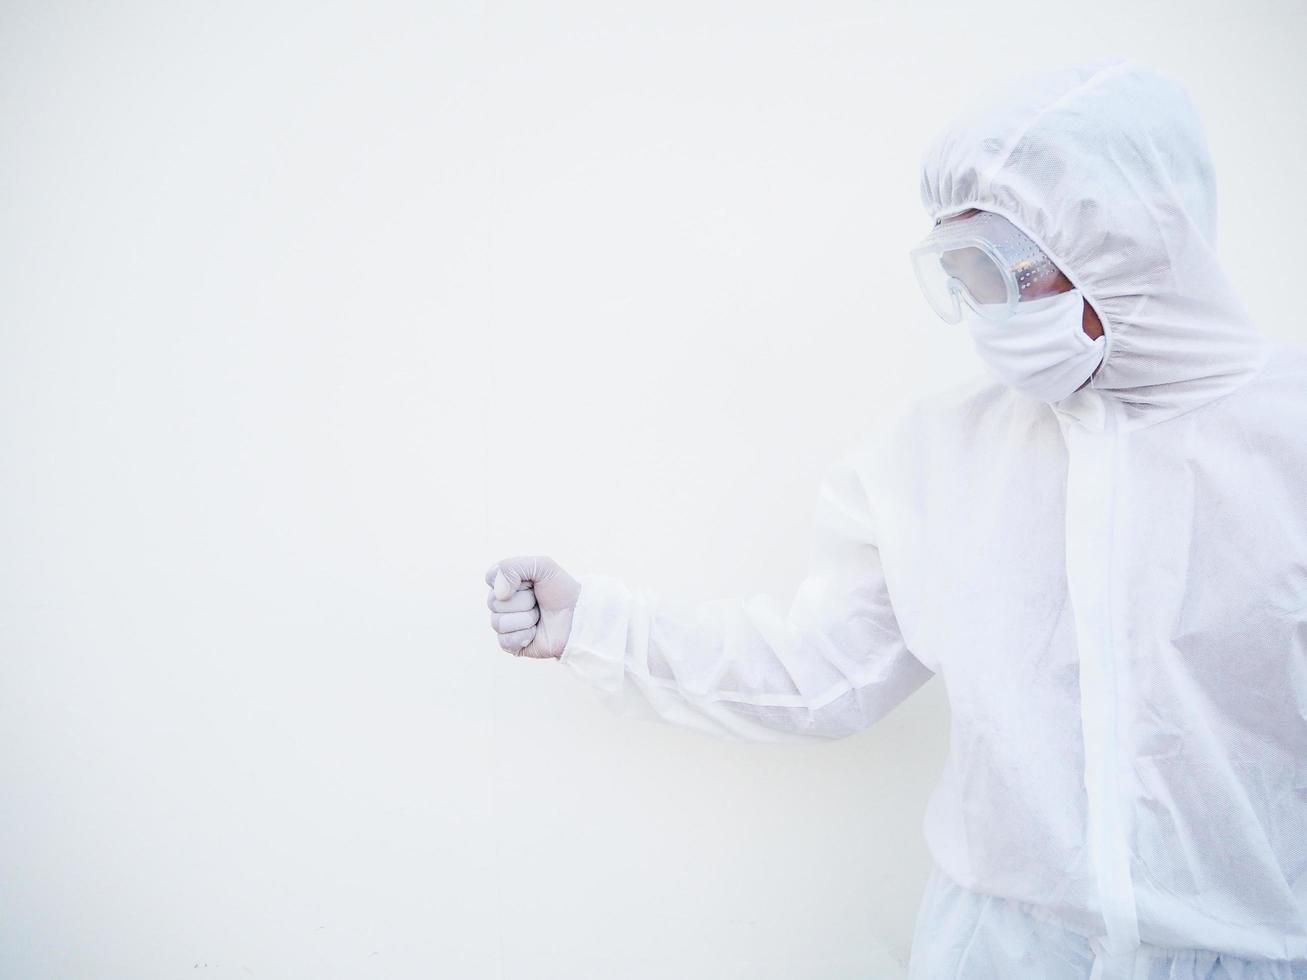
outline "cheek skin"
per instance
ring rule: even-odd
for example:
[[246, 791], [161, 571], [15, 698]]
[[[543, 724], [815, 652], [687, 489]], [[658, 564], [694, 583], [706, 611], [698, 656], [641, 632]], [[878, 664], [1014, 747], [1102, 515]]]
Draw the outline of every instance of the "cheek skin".
[[[1104, 335], [1104, 332], [1101, 321], [1097, 314], [1087, 301], [1083, 301], [1082, 329], [1089, 338], [1095, 340]], [[1052, 294], [1071, 290], [1075, 287], [1060, 270], [1047, 292]]]
[[[1102, 336], [1104, 332], [1100, 318], [1087, 301], [1085, 301], [1082, 316], [1082, 328], [1086, 335], [1095, 340]], [[1077, 388], [1077, 392], [1089, 385], [1100, 369], [1096, 368], [1089, 378]]]
[[1084, 304], [1084, 309], [1082, 317], [1082, 328], [1088, 337], [1095, 340], [1104, 335], [1104, 332], [1101, 321], [1097, 314], [1087, 301]]

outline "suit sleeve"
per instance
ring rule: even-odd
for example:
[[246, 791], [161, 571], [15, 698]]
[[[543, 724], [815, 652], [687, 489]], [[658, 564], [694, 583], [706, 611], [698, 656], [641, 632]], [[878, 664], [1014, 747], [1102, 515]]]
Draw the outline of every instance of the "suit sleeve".
[[819, 488], [807, 574], [787, 610], [765, 595], [692, 604], [672, 602], [604, 574], [579, 575], [581, 590], [569, 638], [559, 661], [592, 685], [603, 702], [617, 714], [683, 726], [728, 739], [795, 742], [844, 737], [868, 728], [931, 678], [933, 672], [909, 652], [900, 633], [884, 577], [870, 502], [853, 452], [828, 469]]

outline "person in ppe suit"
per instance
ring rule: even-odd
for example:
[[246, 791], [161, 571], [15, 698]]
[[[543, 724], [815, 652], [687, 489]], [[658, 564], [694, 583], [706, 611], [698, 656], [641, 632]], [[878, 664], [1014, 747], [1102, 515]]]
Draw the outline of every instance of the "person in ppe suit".
[[547, 557], [506, 558], [488, 572], [492, 624], [511, 653], [557, 657], [616, 710], [740, 739], [834, 739], [867, 729], [938, 672], [952, 706], [948, 761], [928, 803], [924, 833], [935, 863], [919, 911], [909, 973], [918, 980], [1213, 980], [1307, 979], [1307, 350], [1269, 343], [1250, 320], [1217, 258], [1214, 176], [1200, 123], [1183, 89], [1154, 70], [1124, 61], [1064, 69], [1027, 80], [955, 121], [925, 154], [920, 191], [934, 228], [910, 255], [928, 302], [944, 320], [964, 327], [989, 370], [985, 376], [926, 397], [831, 466], [819, 490], [809, 573], [786, 611], [765, 597], [679, 605], [601, 574], [573, 578]]

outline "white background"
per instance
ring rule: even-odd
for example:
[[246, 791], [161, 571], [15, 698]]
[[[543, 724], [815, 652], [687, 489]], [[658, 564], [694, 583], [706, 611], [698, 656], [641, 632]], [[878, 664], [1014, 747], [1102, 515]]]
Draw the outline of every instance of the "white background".
[[916, 172], [922, 148], [978, 86], [1047, 65], [1121, 53], [1156, 64], [1188, 85], [1208, 124], [1222, 195], [1222, 253], [1267, 334], [1301, 342], [1307, 10], [1300, 2], [1027, 4], [660, 3], [2, 3], [0, 20], [0, 976], [28, 978], [855, 978], [900, 976], [928, 863], [918, 828], [946, 746], [947, 708], [937, 679], [869, 733], [814, 748], [739, 744], [611, 715], [561, 667], [503, 655], [488, 628], [483, 569], [509, 553], [549, 553], [574, 571], [604, 571], [682, 598], [792, 592], [803, 575], [817, 478], [839, 453], [916, 395], [981, 369], [963, 336], [931, 319], [912, 281], [904, 251], [926, 231]]

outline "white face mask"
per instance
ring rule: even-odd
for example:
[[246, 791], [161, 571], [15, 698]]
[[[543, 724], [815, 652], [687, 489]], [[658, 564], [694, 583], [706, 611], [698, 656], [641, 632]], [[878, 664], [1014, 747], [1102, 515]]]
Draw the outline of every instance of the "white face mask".
[[1105, 338], [1090, 339], [1082, 329], [1083, 300], [1080, 291], [1074, 290], [1017, 304], [1017, 314], [1004, 321], [991, 320], [969, 313], [965, 319], [977, 351], [997, 379], [1018, 391], [1044, 402], [1057, 402], [1075, 392], [1091, 375], [1101, 362], [1105, 349]]

